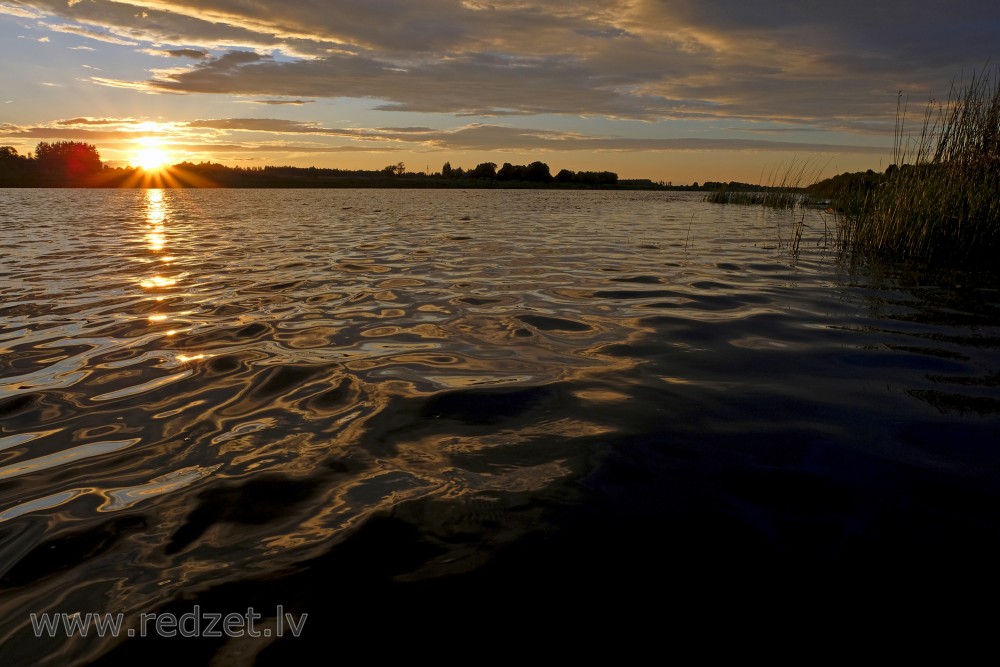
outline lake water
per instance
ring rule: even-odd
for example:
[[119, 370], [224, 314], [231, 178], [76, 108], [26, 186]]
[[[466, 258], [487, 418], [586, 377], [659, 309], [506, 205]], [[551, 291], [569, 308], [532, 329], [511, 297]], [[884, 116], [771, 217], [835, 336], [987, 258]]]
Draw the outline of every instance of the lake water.
[[[2, 190], [0, 208], [0, 664], [129, 664], [160, 649], [196, 664], [277, 664], [353, 642], [374, 628], [408, 653], [475, 636], [505, 646], [555, 637], [553, 617], [577, 629], [567, 646], [629, 623], [754, 609], [759, 595], [816, 604], [870, 587], [920, 599], [929, 589], [944, 594], [959, 580], [995, 584], [1000, 544], [1000, 303], [996, 282], [981, 276], [943, 275], [853, 264], [837, 256], [832, 216], [814, 209], [780, 212], [703, 203], [700, 194], [649, 192], [314, 190]], [[144, 613], [243, 612], [254, 607], [259, 638], [125, 637]], [[122, 637], [35, 637], [30, 613], [123, 613]], [[299, 638], [277, 630], [308, 613]]]

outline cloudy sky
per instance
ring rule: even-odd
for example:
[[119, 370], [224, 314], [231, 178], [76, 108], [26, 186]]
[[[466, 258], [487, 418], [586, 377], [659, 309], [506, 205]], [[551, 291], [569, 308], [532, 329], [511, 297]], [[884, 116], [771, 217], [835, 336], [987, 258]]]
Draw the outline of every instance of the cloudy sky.
[[403, 161], [411, 171], [437, 171], [445, 161], [467, 168], [484, 161], [526, 163], [540, 158], [554, 169], [610, 169], [622, 175], [685, 183], [709, 180], [766, 181], [770, 172], [804, 161], [823, 175], [888, 165], [898, 90], [903, 92], [915, 123], [929, 98], [945, 99], [952, 81], [999, 60], [1000, 4], [981, 0], [837, 0], [587, 0], [506, 0], [171, 0], [0, 0], [0, 143], [29, 153], [40, 140], [77, 140], [95, 144], [106, 162], [128, 164], [152, 143], [176, 160], [211, 160], [233, 165], [285, 164], [373, 169]]

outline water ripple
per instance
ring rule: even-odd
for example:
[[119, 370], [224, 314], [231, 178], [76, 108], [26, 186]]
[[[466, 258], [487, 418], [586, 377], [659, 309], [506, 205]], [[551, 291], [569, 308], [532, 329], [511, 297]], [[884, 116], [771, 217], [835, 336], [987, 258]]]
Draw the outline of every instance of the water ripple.
[[[571, 524], [669, 526], [683, 536], [676, 548], [698, 563], [707, 533], [677, 527], [705, 524], [803, 556], [880, 536], [882, 516], [898, 516], [897, 502], [960, 526], [991, 525], [998, 457], [984, 442], [995, 442], [1000, 341], [995, 288], [841, 264], [816, 210], [794, 213], [809, 222], [797, 252], [788, 249], [789, 213], [707, 205], [696, 196], [665, 193], [522, 191], [8, 191], [0, 224], [2, 300], [0, 304], [0, 536], [1, 644], [23, 647], [22, 661], [41, 655], [94, 656], [112, 649], [110, 639], [46, 649], [30, 642], [29, 609], [150, 611], [204, 591], [281, 579], [306, 602], [313, 593], [287, 573], [301, 570], [333, 587], [326, 561], [386, 529], [389, 552], [358, 559], [394, 581], [421, 581], [479, 570], [538, 534], [559, 535]], [[622, 564], [628, 546], [651, 545], [617, 527], [611, 533], [624, 544], [607, 562]], [[961, 502], [937, 503], [924, 483], [964, 489]], [[934, 443], [950, 432], [951, 449]]]

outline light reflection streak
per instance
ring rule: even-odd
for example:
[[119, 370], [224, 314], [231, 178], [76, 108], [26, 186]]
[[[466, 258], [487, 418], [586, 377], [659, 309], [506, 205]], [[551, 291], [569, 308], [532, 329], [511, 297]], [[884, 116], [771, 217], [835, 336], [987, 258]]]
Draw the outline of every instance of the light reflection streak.
[[79, 460], [121, 450], [132, 446], [141, 441], [139, 437], [126, 440], [116, 441], [105, 441], [87, 444], [9, 465], [0, 468], [0, 480], [7, 479], [50, 468], [67, 464]]
[[135, 485], [103, 489], [92, 487], [75, 488], [26, 501], [0, 511], [0, 523], [28, 514], [51, 509], [64, 505], [85, 495], [95, 495], [104, 499], [101, 505], [97, 508], [97, 512], [111, 512], [127, 509], [143, 501], [180, 490], [210, 475], [220, 468], [222, 464], [203, 467], [196, 465], [180, 469], [152, 478], [147, 482]]
[[149, 231], [146, 237], [149, 249], [154, 252], [159, 252], [166, 246], [165, 224], [166, 218], [166, 209], [163, 197], [163, 191], [159, 189], [146, 189], [145, 193], [146, 203], [146, 218]]
[[171, 472], [154, 478], [146, 483], [128, 487], [121, 487], [104, 491], [100, 493], [106, 500], [98, 509], [99, 513], [126, 509], [144, 500], [181, 489], [211, 474], [220, 468], [223, 464], [217, 464], [212, 466], [192, 466]]
[[158, 275], [151, 277], [140, 282], [140, 286], [149, 289], [172, 286], [176, 284], [177, 280], [173, 278], [168, 278]]

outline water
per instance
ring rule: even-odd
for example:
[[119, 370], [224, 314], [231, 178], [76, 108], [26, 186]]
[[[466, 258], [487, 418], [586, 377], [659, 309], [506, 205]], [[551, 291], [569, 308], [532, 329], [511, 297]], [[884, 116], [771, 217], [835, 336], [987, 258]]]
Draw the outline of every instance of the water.
[[[382, 627], [387, 637], [504, 637], [504, 645], [555, 638], [549, 618], [600, 632], [649, 617], [634, 604], [638, 595], [672, 616], [706, 604], [717, 614], [762, 593], [816, 602], [860, 581], [922, 594], [966, 575], [987, 583], [1000, 547], [998, 488], [1000, 321], [996, 284], [976, 276], [940, 276], [846, 264], [832, 247], [833, 220], [819, 210], [784, 212], [705, 204], [698, 195], [630, 192], [500, 191], [168, 191], [4, 190], [0, 195], [0, 650], [2, 664], [128, 663], [159, 649], [195, 662], [280, 664]], [[141, 613], [182, 613], [200, 611], [260, 613], [269, 638], [34, 637], [30, 613], [120, 612], [134, 631]], [[300, 637], [276, 637], [279, 607], [295, 617], [310, 614]], [[803, 238], [792, 248], [795, 224], [805, 222]]]

